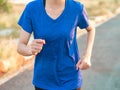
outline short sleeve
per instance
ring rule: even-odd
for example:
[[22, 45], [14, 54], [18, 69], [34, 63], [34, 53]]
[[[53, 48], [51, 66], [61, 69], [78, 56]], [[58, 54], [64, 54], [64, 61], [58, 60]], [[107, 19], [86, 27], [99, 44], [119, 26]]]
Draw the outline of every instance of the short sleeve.
[[82, 4], [82, 12], [80, 12], [78, 19], [78, 25], [80, 29], [84, 29], [88, 27], [89, 25], [88, 19], [88, 15], [84, 6]]
[[18, 25], [20, 25], [22, 29], [31, 34], [33, 30], [32, 25], [31, 15], [29, 5], [27, 5], [22, 14], [18, 22]]

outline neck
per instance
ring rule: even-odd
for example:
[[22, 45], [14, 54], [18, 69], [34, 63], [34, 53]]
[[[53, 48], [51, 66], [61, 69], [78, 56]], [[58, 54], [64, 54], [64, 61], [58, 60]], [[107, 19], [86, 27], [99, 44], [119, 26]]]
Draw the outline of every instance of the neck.
[[54, 6], [52, 7], [56, 6], [60, 6], [65, 4], [65, 0], [46, 0], [46, 5], [50, 6]]

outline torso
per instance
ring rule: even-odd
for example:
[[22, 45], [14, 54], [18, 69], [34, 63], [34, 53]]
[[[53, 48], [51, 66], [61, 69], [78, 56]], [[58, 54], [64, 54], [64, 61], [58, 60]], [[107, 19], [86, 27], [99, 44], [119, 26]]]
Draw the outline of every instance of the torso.
[[[60, 8], [57, 12], [53, 9], [51, 10], [47, 8], [45, 10], [43, 0], [40, 0], [35, 3], [34, 4], [33, 8], [31, 5], [32, 10], [31, 11], [32, 24], [34, 36], [35, 40], [36, 39], [40, 38], [45, 40], [47, 42], [46, 43], [43, 47], [42, 51], [36, 56], [35, 61], [34, 71], [33, 84], [38, 87], [48, 90], [68, 90], [77, 88], [81, 86], [82, 82], [82, 80], [80, 72], [76, 70], [76, 64], [79, 59], [79, 55], [78, 50], [76, 39], [76, 33], [78, 20], [78, 16], [80, 12], [75, 8], [77, 8], [75, 3], [72, 8], [71, 3], [74, 1], [72, 0], [66, 0], [66, 5]], [[34, 10], [34, 14], [32, 13]]]

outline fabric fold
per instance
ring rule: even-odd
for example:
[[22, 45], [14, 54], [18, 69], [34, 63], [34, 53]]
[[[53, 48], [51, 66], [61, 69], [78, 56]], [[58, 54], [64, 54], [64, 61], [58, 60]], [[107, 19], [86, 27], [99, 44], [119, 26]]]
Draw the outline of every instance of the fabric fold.
[[68, 40], [67, 43], [68, 52], [69, 56], [73, 59], [73, 61], [77, 63], [78, 60], [80, 59], [79, 52], [77, 44], [73, 43], [75, 41], [73, 40], [74, 41]]

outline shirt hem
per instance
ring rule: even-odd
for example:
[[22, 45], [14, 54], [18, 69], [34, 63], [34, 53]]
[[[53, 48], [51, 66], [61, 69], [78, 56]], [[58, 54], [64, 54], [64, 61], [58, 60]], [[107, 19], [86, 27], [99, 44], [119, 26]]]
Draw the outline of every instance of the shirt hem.
[[[47, 87], [49, 88], [46, 87], [48, 86], [41, 84], [43, 83], [38, 82], [34, 80], [33, 81], [32, 83], [35, 87], [40, 88], [41, 88], [45, 90], [68, 90], [68, 88], [60, 86], [52, 88]], [[69, 89], [74, 90], [75, 88], [75, 90], [82, 87], [82, 81], [81, 79], [81, 83], [80, 83], [74, 87], [69, 88]]]

